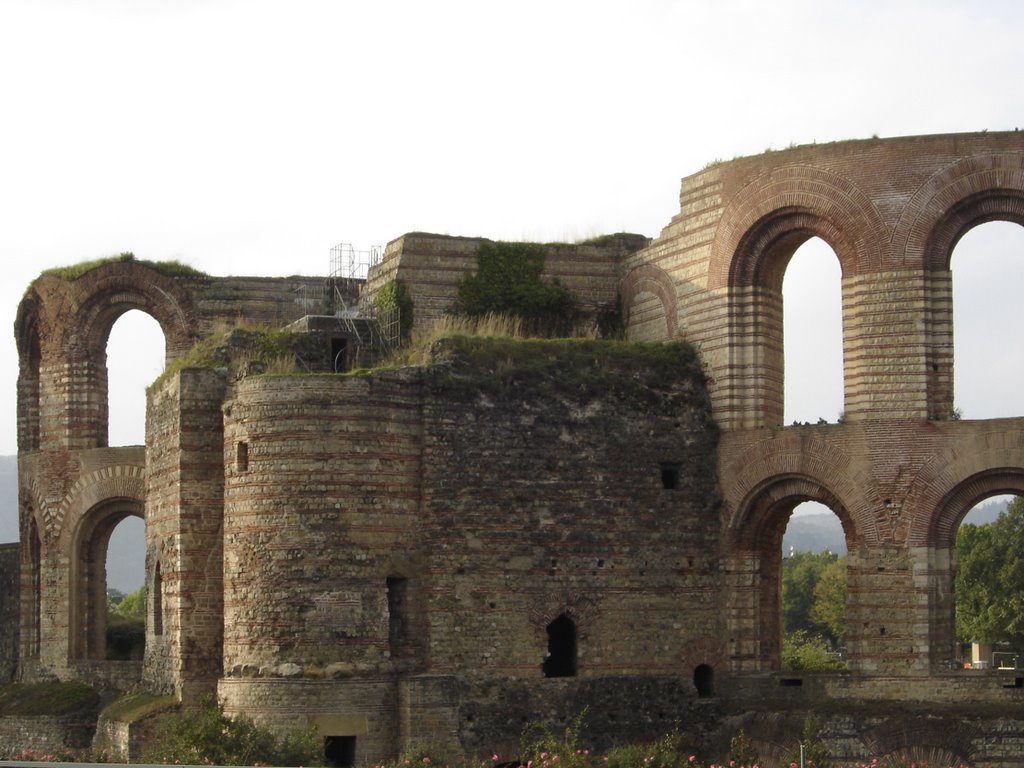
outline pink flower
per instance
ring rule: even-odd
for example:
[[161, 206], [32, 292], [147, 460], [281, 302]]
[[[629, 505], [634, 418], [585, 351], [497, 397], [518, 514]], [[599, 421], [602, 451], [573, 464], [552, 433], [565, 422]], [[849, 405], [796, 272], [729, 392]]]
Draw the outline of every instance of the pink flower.
[[423, 759], [422, 757], [422, 761], [424, 764], [428, 764], [431, 762], [429, 757], [424, 757]]
[[690, 755], [689, 758], [689, 762], [692, 763], [696, 762], [696, 756], [694, 755]]
[[491, 759], [493, 762], [497, 762], [499, 759], [499, 758], [498, 754], [494, 753], [494, 755], [493, 753]]

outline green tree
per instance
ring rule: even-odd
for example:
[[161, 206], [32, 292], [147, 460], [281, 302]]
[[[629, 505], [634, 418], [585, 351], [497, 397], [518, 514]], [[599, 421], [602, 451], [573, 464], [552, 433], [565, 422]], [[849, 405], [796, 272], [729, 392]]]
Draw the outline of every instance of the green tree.
[[964, 524], [957, 534], [955, 594], [957, 636], [962, 641], [1007, 642], [1024, 648], [1024, 499], [1017, 497], [1009, 505], [1007, 511], [992, 523], [985, 525]]
[[828, 552], [817, 553], [807, 552], [797, 552], [783, 561], [782, 576], [782, 604], [784, 627], [787, 633], [803, 631], [809, 634], [821, 634], [822, 627], [812, 616], [815, 603], [815, 591], [824, 573], [829, 566], [838, 562], [839, 558], [835, 554]]
[[822, 633], [833, 647], [837, 647], [844, 642], [846, 629], [846, 602], [847, 594], [846, 571], [846, 557], [838, 557], [828, 563], [821, 572], [813, 591], [813, 600], [809, 618], [813, 627]]
[[802, 630], [786, 633], [783, 639], [783, 644], [781, 658], [781, 664], [784, 669], [795, 671], [821, 671], [841, 669], [845, 668], [845, 664], [830, 648], [826, 640], [818, 635], [809, 635]]
[[136, 591], [123, 596], [115, 602], [110, 597], [108, 592], [108, 614], [117, 617], [128, 620], [144, 621], [145, 615], [145, 588], [141, 587]]
[[454, 310], [458, 314], [477, 317], [488, 314], [505, 314], [522, 318], [531, 332], [552, 336], [566, 335], [571, 329], [576, 317], [575, 299], [570, 291], [562, 286], [557, 279], [547, 282], [542, 279], [545, 262], [545, 248], [539, 244], [484, 241], [477, 251], [477, 272], [465, 276], [460, 280]]

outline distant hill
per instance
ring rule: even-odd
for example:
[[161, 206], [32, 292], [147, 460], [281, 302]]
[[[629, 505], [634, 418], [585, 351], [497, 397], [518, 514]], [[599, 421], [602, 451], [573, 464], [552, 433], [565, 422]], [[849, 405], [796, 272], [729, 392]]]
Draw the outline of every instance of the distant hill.
[[978, 525], [988, 524], [994, 522], [1007, 508], [1009, 503], [1009, 499], [1003, 498], [997, 498], [984, 503], [973, 508], [964, 519], [963, 522]]
[[797, 551], [822, 552], [827, 550], [839, 555], [845, 555], [847, 551], [844, 533], [839, 518], [829, 512], [792, 516], [783, 538], [783, 552]]
[[[846, 554], [846, 546], [841, 524], [835, 515], [827, 512], [792, 516], [783, 538], [783, 552], [796, 551], [822, 552], [827, 550], [840, 555]], [[991, 523], [1006, 510], [1010, 497], [996, 497], [972, 509], [962, 522], [979, 525]]]
[[[110, 538], [107, 562], [108, 587], [127, 593], [137, 590], [143, 584], [145, 549], [144, 523], [136, 518], [130, 518], [117, 526]], [[0, 543], [19, 542], [17, 456], [0, 456]]]
[[17, 456], [0, 456], [0, 543], [19, 542], [18, 514]]

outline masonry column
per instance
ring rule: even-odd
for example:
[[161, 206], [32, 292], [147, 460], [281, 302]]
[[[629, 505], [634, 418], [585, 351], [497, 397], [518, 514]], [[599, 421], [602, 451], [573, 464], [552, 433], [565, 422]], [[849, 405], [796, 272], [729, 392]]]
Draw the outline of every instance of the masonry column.
[[149, 396], [147, 412], [147, 578], [149, 597], [144, 680], [154, 689], [176, 694], [184, 703], [195, 703], [205, 695], [214, 695], [222, 664], [223, 626], [223, 419], [221, 411], [226, 385], [224, 373], [208, 369], [187, 369], [170, 376]]

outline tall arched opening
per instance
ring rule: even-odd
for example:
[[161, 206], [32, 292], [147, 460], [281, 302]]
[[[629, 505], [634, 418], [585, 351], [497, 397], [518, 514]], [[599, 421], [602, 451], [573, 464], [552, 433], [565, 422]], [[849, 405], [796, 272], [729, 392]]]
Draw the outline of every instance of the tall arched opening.
[[[848, 548], [853, 534], [852, 521], [838, 497], [821, 483], [812, 478], [790, 475], [769, 479], [751, 494], [735, 518], [732, 535], [733, 541], [729, 563], [728, 592], [735, 624], [731, 628], [735, 671], [771, 671], [783, 668], [783, 648], [785, 633], [783, 610], [783, 539], [796, 507], [808, 502], [816, 502], [831, 511], [840, 523], [844, 543]], [[822, 657], [837, 658], [838, 643], [832, 643], [830, 647], [822, 649]], [[838, 621], [845, 623], [845, 591], [838, 597], [842, 616]], [[838, 566], [841, 586], [845, 587], [846, 571], [844, 562]]]
[[111, 536], [118, 524], [130, 516], [143, 517], [142, 503], [133, 499], [107, 499], [89, 510], [78, 527], [74, 538], [71, 574], [71, 604], [69, 608], [70, 644], [70, 656], [74, 659], [106, 659], [108, 654], [107, 630], [108, 622], [108, 601], [107, 556]]
[[164, 334], [158, 322], [150, 315], [134, 308], [122, 314], [112, 325], [106, 344], [108, 416], [108, 438], [110, 446], [142, 445], [145, 441], [146, 389], [164, 369], [166, 344]]
[[998, 495], [984, 499], [970, 510], [957, 529], [953, 575], [954, 593], [954, 623], [959, 662], [965, 667], [973, 669], [1003, 668], [1024, 669], [1024, 613], [1020, 596], [1024, 589], [1024, 497]]
[[819, 671], [844, 668], [846, 655], [845, 645], [847, 618], [846, 539], [841, 520], [829, 507], [813, 501], [796, 504], [788, 521], [783, 538], [781, 580], [781, 603], [783, 632], [781, 668], [796, 671]]
[[844, 386], [841, 270], [835, 251], [820, 237], [812, 237], [795, 250], [786, 267], [782, 284], [783, 302], [784, 375], [785, 389], [784, 424], [835, 422], [841, 419], [844, 408]]
[[1024, 378], [1024, 356], [1019, 337], [1019, 303], [1024, 293], [1024, 226], [1004, 221], [992, 221], [972, 228], [961, 237], [954, 248], [951, 259], [953, 311], [954, 381], [955, 414], [970, 419], [1024, 416], [1024, 403], [1019, 382]]

